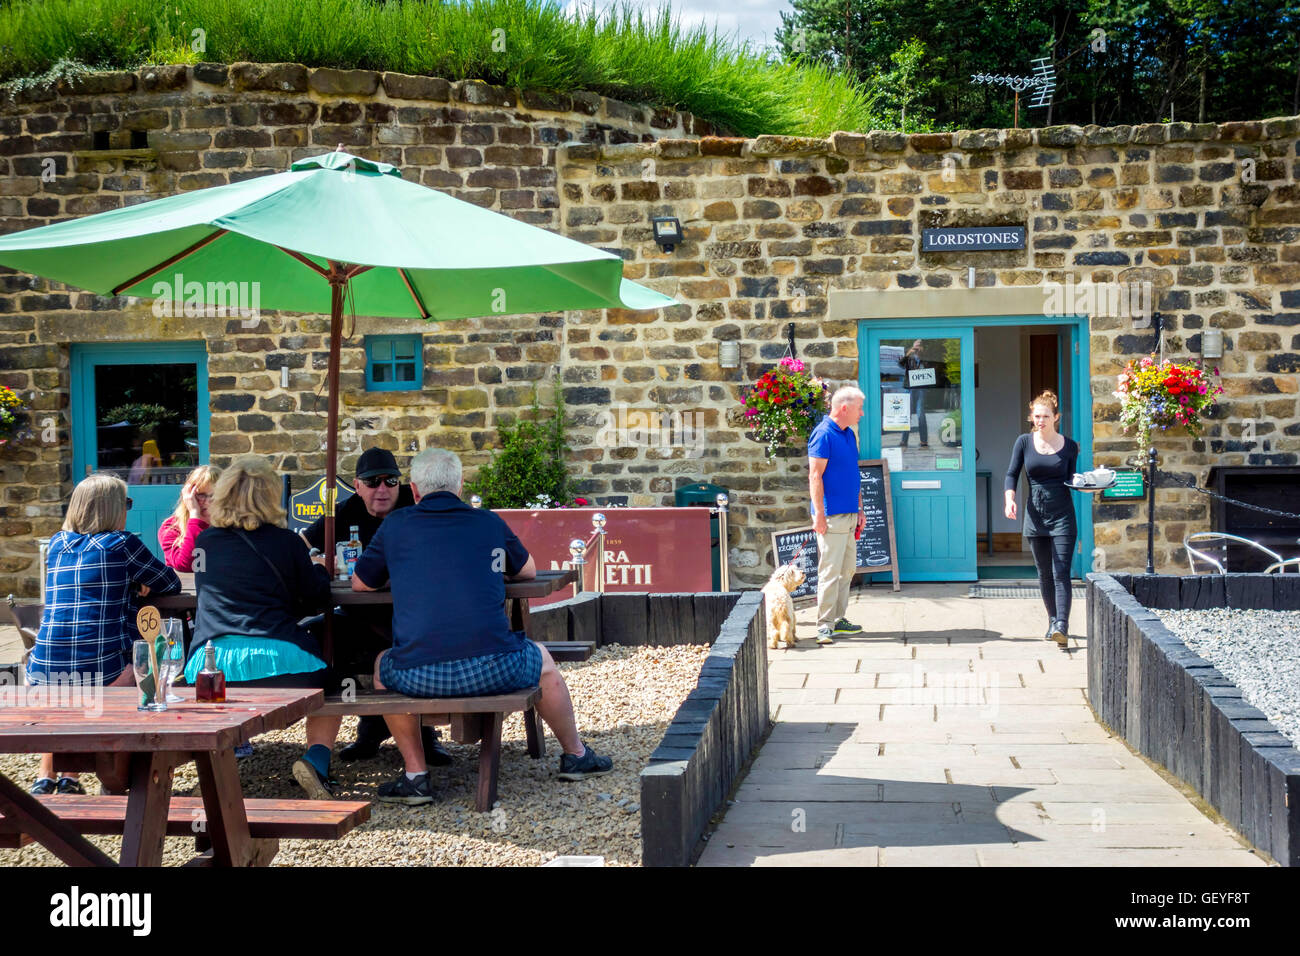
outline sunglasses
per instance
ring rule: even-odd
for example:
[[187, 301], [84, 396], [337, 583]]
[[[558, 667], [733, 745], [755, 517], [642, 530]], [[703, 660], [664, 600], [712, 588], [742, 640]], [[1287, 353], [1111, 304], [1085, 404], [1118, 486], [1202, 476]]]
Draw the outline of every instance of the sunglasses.
[[372, 489], [379, 487], [381, 483], [391, 488], [396, 487], [400, 484], [400, 478], [396, 476], [389, 476], [385, 477], [375, 477], [359, 478], [359, 482]]
[[199, 493], [194, 495], [195, 500], [200, 501], [211, 501], [212, 495], [210, 494]]

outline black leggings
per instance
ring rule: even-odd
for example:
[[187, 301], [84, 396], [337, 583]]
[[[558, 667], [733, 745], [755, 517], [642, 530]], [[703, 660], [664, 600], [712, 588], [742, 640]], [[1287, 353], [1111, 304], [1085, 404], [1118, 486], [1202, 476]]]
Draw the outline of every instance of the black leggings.
[[1038, 573], [1042, 599], [1052, 621], [1062, 620], [1068, 625], [1072, 594], [1070, 568], [1076, 541], [1076, 535], [1028, 538]]

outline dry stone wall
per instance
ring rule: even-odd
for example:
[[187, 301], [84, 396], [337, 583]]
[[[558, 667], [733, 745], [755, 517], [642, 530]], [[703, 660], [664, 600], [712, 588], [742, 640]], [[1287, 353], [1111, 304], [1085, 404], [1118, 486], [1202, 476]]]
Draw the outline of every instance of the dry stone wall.
[[[1197, 361], [1204, 328], [1224, 331], [1223, 403], [1201, 442], [1172, 437], [1158, 441], [1163, 469], [1203, 484], [1211, 464], [1297, 464], [1300, 441], [1297, 393], [1300, 376], [1300, 176], [1296, 118], [1257, 122], [971, 131], [917, 135], [836, 133], [826, 140], [766, 136], [751, 140], [719, 138], [610, 146], [571, 145], [560, 151], [561, 208], [572, 235], [624, 248], [627, 277], [654, 285], [686, 304], [661, 316], [579, 314], [571, 320], [564, 372], [579, 402], [598, 412], [608, 404], [699, 410], [710, 423], [702, 461], [691, 461], [678, 448], [666, 462], [658, 449], [604, 448], [596, 426], [581, 417], [593, 440], [578, 453], [591, 463], [590, 491], [667, 491], [690, 476], [704, 475], [733, 489], [731, 554], [737, 580], [756, 584], [771, 570], [770, 530], [807, 522], [806, 463], [800, 455], [770, 460], [739, 430], [739, 391], [785, 352], [783, 329], [791, 320], [814, 373], [838, 382], [858, 383], [856, 321], [828, 319], [827, 296], [832, 289], [907, 290], [964, 286], [972, 266], [977, 287], [1041, 286], [1045, 309], [1068, 283], [1150, 282], [1168, 357]], [[1129, 360], [1156, 350], [1155, 332], [1125, 316], [1093, 315], [1089, 326], [1095, 462], [1120, 466], [1137, 448], [1120, 426], [1115, 378]], [[1095, 540], [1111, 569], [1145, 566], [1145, 506], [1094, 501]], [[1185, 533], [1210, 527], [1205, 497], [1162, 485], [1157, 501], [1157, 567], [1179, 565]], [[990, 252], [921, 252], [922, 227], [1026, 225], [1026, 249]], [[645, 224], [652, 215], [677, 215], [686, 226], [686, 243], [666, 254], [651, 241]], [[718, 367], [719, 342], [739, 340], [743, 365], [737, 374]]]
[[[553, 96], [385, 73], [307, 69], [293, 64], [198, 65], [96, 75], [80, 86], [0, 105], [0, 231], [13, 231], [191, 189], [284, 170], [295, 158], [337, 147], [402, 167], [408, 178], [622, 255], [627, 276], [674, 295], [682, 304], [656, 313], [586, 312], [421, 325], [358, 317], [342, 358], [344, 473], [361, 446], [388, 446], [403, 460], [430, 444], [456, 449], [471, 468], [489, 457], [498, 421], [527, 411], [537, 382], [561, 381], [568, 406], [575, 471], [591, 495], [628, 495], [633, 503], [668, 504], [681, 484], [709, 479], [732, 489], [732, 581], [758, 585], [770, 571], [769, 531], [806, 520], [806, 466], [798, 454], [769, 461], [738, 425], [739, 391], [784, 352], [784, 324], [795, 321], [801, 355], [826, 379], [858, 381], [856, 322], [828, 318], [828, 294], [835, 289], [917, 290], [961, 285], [973, 265], [978, 286], [1043, 287], [1070, 281], [1150, 281], [1164, 328], [1166, 356], [1195, 358], [1207, 326], [1225, 332], [1224, 407], [1200, 445], [1174, 438], [1160, 442], [1168, 470], [1199, 481], [1214, 463], [1295, 464], [1300, 450], [1300, 193], [1297, 118], [1245, 123], [970, 131], [924, 135], [837, 133], [828, 139], [726, 138], [692, 116], [580, 94]], [[71, 343], [203, 340], [207, 344], [213, 461], [248, 451], [267, 454], [287, 473], [321, 474], [326, 319], [268, 312], [259, 324], [154, 316], [146, 304], [96, 296], [0, 270], [0, 382], [32, 396], [36, 418], [52, 424], [47, 440], [0, 452], [0, 591], [36, 592], [34, 537], [56, 531], [72, 480], [68, 417]], [[1096, 460], [1118, 465], [1136, 445], [1119, 430], [1114, 377], [1127, 360], [1153, 350], [1154, 334], [1121, 318], [1096, 315], [1090, 329]], [[423, 332], [423, 391], [382, 393], [365, 391], [363, 334]], [[1094, 503], [1095, 535], [1111, 569], [1142, 567], [1146, 525], [1137, 505]], [[1027, 249], [1018, 251], [921, 253], [918, 239], [924, 226], [1026, 225]], [[1185, 532], [1209, 525], [1204, 500], [1171, 488], [1160, 493], [1157, 563], [1172, 567]], [[686, 241], [670, 254], [654, 244], [649, 220], [658, 214], [681, 219]], [[717, 346], [728, 339], [741, 343], [742, 368], [721, 369]], [[1254, 446], [1241, 433], [1253, 421]]]
[[[301, 64], [240, 64], [161, 67], [91, 76], [72, 88], [28, 93], [0, 104], [0, 232], [15, 231], [186, 191], [283, 171], [296, 159], [336, 147], [403, 168], [405, 177], [535, 225], [562, 231], [555, 150], [567, 142], [614, 144], [711, 133], [714, 127], [688, 114], [624, 103], [590, 93], [548, 94], [403, 74], [304, 68]], [[69, 429], [70, 345], [88, 342], [205, 341], [208, 355], [212, 460], [219, 464], [242, 452], [267, 453], [284, 472], [315, 477], [323, 473], [324, 385], [329, 318], [265, 312], [261, 323], [152, 315], [150, 304], [94, 295], [0, 269], [0, 383], [31, 397], [38, 441], [0, 452], [0, 592], [36, 593], [36, 538], [57, 532], [73, 480]], [[342, 362], [343, 473], [350, 471], [359, 448], [379, 444], [405, 456], [428, 444], [456, 449], [471, 466], [489, 457], [498, 418], [528, 412], [536, 383], [553, 379], [562, 357], [562, 315], [475, 319], [429, 326], [360, 317], [344, 347]], [[365, 392], [363, 335], [424, 333], [424, 391]]]

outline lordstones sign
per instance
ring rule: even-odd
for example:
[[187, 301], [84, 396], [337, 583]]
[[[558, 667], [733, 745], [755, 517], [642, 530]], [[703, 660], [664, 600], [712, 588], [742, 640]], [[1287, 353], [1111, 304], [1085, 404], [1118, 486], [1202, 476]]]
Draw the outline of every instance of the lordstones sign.
[[1025, 226], [987, 226], [983, 227], [959, 227], [922, 229], [922, 252], [1013, 250], [1025, 248], [1026, 230]]

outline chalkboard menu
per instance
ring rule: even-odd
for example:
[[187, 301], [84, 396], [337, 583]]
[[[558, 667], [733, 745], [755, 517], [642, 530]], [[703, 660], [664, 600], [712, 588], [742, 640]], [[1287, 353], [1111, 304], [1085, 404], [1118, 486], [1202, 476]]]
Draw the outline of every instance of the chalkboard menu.
[[[856, 542], [856, 570], [860, 573], [892, 573], [893, 590], [900, 590], [892, 512], [892, 494], [887, 463], [883, 459], [859, 461], [860, 486], [866, 521], [861, 537]], [[793, 598], [816, 594], [818, 557], [816, 535], [811, 527], [772, 533], [774, 560], [778, 567], [791, 561], [795, 554], [799, 554], [798, 563], [805, 575], [805, 583], [792, 593]]]

